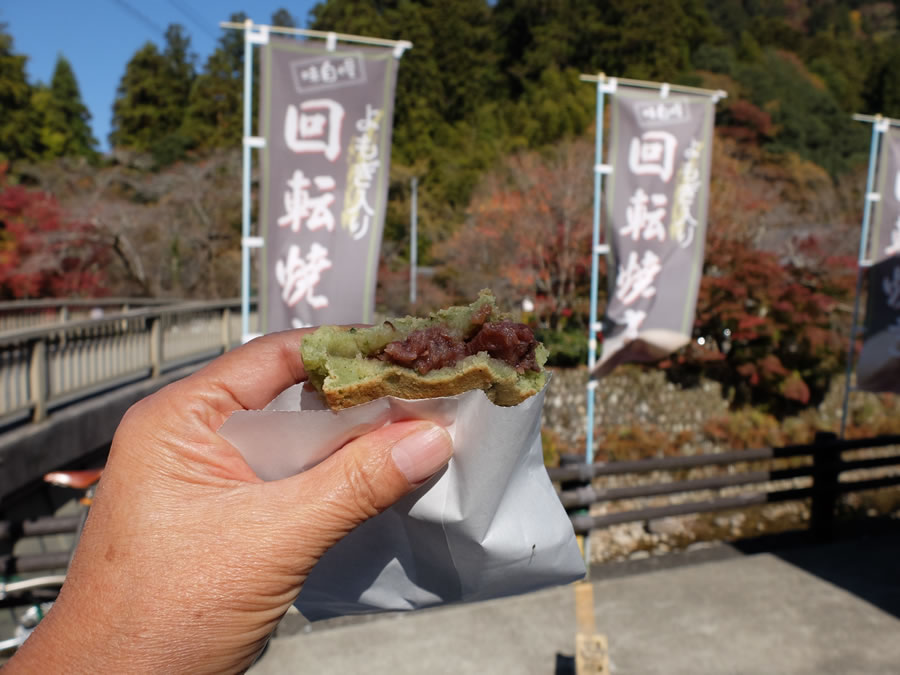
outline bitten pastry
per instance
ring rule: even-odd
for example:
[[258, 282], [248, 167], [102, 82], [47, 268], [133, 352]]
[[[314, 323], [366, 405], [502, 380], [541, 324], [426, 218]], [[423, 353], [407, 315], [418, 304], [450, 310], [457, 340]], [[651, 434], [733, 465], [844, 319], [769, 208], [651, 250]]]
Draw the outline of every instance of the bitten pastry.
[[301, 348], [303, 362], [311, 384], [320, 392], [330, 409], [340, 410], [385, 396], [414, 399], [450, 396], [474, 389], [483, 389], [491, 401], [500, 406], [514, 406], [541, 390], [548, 378], [544, 367], [548, 353], [526, 325], [513, 322], [499, 312], [492, 292], [484, 289], [473, 304], [439, 310], [424, 318], [410, 317], [389, 320], [369, 328], [351, 328], [324, 326], [304, 337]]

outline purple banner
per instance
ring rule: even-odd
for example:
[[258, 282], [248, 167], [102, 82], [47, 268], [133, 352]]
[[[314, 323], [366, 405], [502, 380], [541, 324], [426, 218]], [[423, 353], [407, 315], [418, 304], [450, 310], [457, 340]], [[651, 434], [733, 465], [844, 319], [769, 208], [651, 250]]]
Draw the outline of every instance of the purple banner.
[[900, 254], [900, 128], [891, 126], [884, 135], [882, 142], [882, 151], [879, 186], [880, 199], [876, 207], [874, 216], [871, 253], [874, 262]]
[[714, 113], [712, 99], [704, 96], [673, 96], [662, 98], [659, 94], [619, 87], [612, 101], [610, 162], [613, 168], [607, 193], [606, 238], [612, 250], [609, 280], [609, 298], [603, 329], [604, 341], [599, 373], [603, 374], [622, 362], [657, 359], [685, 345], [691, 338], [698, 286], [701, 278], [705, 236]]
[[864, 341], [857, 365], [857, 388], [866, 391], [900, 393], [900, 255], [894, 255], [878, 262], [867, 270], [868, 296]]
[[329, 52], [323, 44], [271, 37], [263, 50], [260, 120], [266, 144], [261, 161], [260, 229], [264, 242], [261, 271], [262, 324], [265, 332], [312, 325], [371, 322], [388, 184], [393, 105], [397, 63], [391, 49], [341, 47]]

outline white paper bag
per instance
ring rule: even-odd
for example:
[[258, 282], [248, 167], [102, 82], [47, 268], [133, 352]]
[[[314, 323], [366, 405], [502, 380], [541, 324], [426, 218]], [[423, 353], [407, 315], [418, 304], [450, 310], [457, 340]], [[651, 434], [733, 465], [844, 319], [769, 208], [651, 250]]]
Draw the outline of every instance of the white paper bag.
[[582, 578], [585, 568], [573, 529], [544, 468], [540, 432], [544, 390], [515, 407], [495, 407], [480, 389], [447, 398], [407, 401], [389, 397], [337, 412], [326, 410], [318, 395], [298, 385], [285, 391], [262, 411], [236, 411], [218, 432], [238, 448], [257, 475], [266, 480], [281, 479], [312, 467], [349, 440], [390, 422], [413, 418], [431, 420], [447, 428], [454, 441], [454, 457], [440, 474], [381, 514], [360, 526], [323, 556], [306, 581], [295, 605], [310, 620], [369, 612], [416, 609], [443, 603], [474, 601], [522, 593]]

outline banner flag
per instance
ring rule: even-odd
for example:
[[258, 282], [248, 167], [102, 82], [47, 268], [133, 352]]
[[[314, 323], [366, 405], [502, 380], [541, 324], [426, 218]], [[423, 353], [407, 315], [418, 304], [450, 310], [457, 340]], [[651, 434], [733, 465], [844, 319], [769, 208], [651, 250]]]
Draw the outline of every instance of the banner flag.
[[339, 46], [331, 51], [323, 44], [272, 37], [263, 48], [260, 120], [266, 144], [261, 157], [260, 229], [263, 240], [260, 294], [263, 332], [313, 325], [371, 322], [388, 184], [393, 107], [397, 62], [392, 49]]
[[868, 297], [864, 341], [857, 364], [857, 388], [866, 391], [900, 393], [900, 255], [894, 255], [875, 264], [867, 271], [868, 281]]
[[609, 300], [603, 326], [603, 351], [596, 374], [605, 374], [621, 362], [655, 360], [687, 344], [691, 338], [698, 290], [702, 271], [708, 200], [714, 113], [713, 99], [707, 96], [667, 96], [620, 87], [612, 101], [610, 162], [613, 167], [609, 185], [606, 216], [606, 240], [610, 246]]
[[871, 251], [872, 262], [877, 262], [892, 256], [900, 255], [900, 127], [889, 127], [885, 133], [882, 141], [881, 176], [879, 189], [880, 199], [876, 204]]
[[874, 265], [867, 270], [868, 284], [868, 296], [863, 346], [857, 364], [857, 388], [867, 391], [900, 393], [900, 129], [892, 127], [884, 134], [881, 164], [880, 196], [874, 222], [871, 252]]

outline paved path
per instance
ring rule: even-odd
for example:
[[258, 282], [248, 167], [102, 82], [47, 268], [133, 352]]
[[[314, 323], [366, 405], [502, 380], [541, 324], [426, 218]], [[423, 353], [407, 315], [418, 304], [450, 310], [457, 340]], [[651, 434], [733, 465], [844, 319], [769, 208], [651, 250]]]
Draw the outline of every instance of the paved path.
[[[900, 670], [900, 535], [891, 534], [778, 553], [744, 554], [722, 546], [703, 562], [684, 565], [635, 573], [633, 564], [627, 576], [619, 576], [614, 565], [599, 569], [607, 578], [593, 581], [597, 629], [608, 636], [612, 673], [643, 675], [715, 674], [886, 675]], [[543, 675], [571, 672], [575, 624], [573, 587], [565, 587], [478, 604], [391, 615], [350, 625], [318, 624], [292, 635], [274, 638], [262, 660], [250, 671], [252, 675], [295, 673], [364, 673], [374, 675], [507, 673]], [[679, 556], [665, 556], [669, 561], [642, 561], [645, 569], [676, 563]]]

